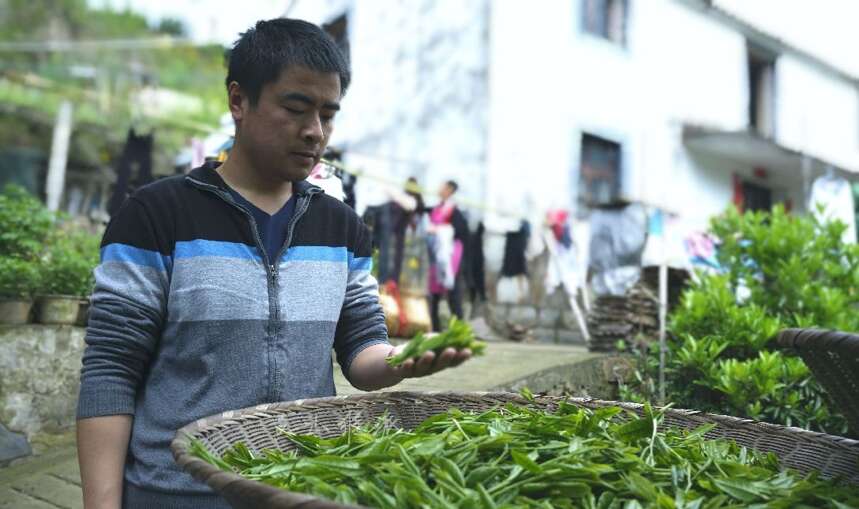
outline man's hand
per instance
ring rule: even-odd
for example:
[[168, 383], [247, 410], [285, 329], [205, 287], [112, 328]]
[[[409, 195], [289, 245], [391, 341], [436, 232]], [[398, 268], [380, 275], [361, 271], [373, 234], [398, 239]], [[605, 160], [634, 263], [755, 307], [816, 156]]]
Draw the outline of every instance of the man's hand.
[[[399, 366], [391, 369], [398, 375], [403, 378], [411, 378], [427, 376], [443, 370], [447, 368], [458, 366], [470, 358], [473, 354], [469, 348], [458, 350], [449, 347], [444, 350], [438, 355], [431, 351], [426, 352], [420, 357], [416, 359], [409, 359]], [[394, 356], [400, 353], [404, 349], [405, 345], [399, 345], [391, 351], [390, 356]]]
[[416, 360], [411, 358], [398, 367], [392, 367], [386, 363], [386, 359], [397, 354], [402, 351], [405, 345], [401, 345], [393, 348], [388, 344], [376, 344], [365, 349], [358, 354], [351, 364], [348, 377], [353, 386], [364, 391], [372, 391], [396, 385], [405, 378], [421, 377], [432, 374], [447, 368], [457, 366], [461, 364], [472, 356], [472, 352], [468, 348], [458, 351], [452, 348], [445, 349], [438, 357], [432, 352], [428, 352]]

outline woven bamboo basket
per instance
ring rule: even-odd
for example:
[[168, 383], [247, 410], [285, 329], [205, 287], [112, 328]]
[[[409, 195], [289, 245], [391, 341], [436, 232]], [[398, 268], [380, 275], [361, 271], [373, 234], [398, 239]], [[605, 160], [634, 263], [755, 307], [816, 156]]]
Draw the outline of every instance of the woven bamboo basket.
[[[387, 422], [394, 427], [412, 429], [425, 419], [454, 407], [466, 411], [481, 411], [511, 403], [552, 410], [563, 397], [537, 397], [533, 403], [514, 393], [455, 393], [385, 392], [372, 394], [313, 399], [263, 405], [243, 410], [229, 412], [196, 421], [178, 431], [171, 448], [178, 464], [197, 479], [205, 482], [237, 509], [340, 509], [352, 507], [310, 496], [279, 489], [223, 471], [191, 455], [188, 449], [191, 437], [200, 440], [214, 453], [221, 454], [238, 441], [257, 451], [268, 449], [292, 450], [295, 446], [278, 432], [277, 427], [297, 433], [330, 437], [342, 434], [349, 428], [367, 423], [387, 414]], [[688, 410], [668, 409], [665, 413], [665, 425], [693, 429], [708, 423], [715, 423], [716, 427], [707, 434], [707, 438], [726, 438], [758, 451], [776, 453], [783, 465], [805, 473], [814, 470], [820, 471], [823, 477], [838, 477], [851, 484], [859, 485], [859, 441], [749, 420]], [[569, 403], [593, 409], [614, 405], [642, 414], [642, 405], [582, 398], [566, 398]]]
[[786, 329], [779, 334], [778, 341], [782, 346], [797, 351], [811, 370], [817, 380], [830, 395], [838, 411], [846, 417], [853, 437], [859, 437], [859, 334], [831, 330], [813, 329]]

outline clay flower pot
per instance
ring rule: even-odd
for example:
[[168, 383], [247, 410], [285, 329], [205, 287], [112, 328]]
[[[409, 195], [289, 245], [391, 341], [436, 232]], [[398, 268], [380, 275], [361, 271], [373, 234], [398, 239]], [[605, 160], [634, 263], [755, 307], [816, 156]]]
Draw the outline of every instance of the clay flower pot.
[[22, 297], [0, 297], [0, 324], [7, 325], [20, 325], [28, 323], [33, 305], [33, 300]]
[[43, 324], [74, 325], [78, 320], [80, 303], [81, 298], [73, 296], [48, 295], [38, 297], [38, 305], [37, 322]]

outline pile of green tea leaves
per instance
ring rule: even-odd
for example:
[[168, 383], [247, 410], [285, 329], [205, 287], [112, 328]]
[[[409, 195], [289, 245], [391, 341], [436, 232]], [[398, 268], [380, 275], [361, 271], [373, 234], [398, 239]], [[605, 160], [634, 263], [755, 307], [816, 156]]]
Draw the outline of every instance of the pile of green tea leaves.
[[339, 502], [388, 509], [411, 508], [583, 508], [587, 509], [682, 508], [859, 508], [859, 489], [789, 471], [780, 471], [776, 456], [760, 454], [724, 440], [707, 440], [704, 435], [712, 426], [690, 431], [660, 428], [662, 415], [645, 406], [645, 417], [621, 416], [621, 408], [609, 407], [593, 411], [562, 402], [557, 412], [546, 412], [510, 405], [477, 415], [453, 410], [426, 420], [413, 431], [388, 428], [382, 420], [331, 439], [283, 432], [298, 446], [298, 451], [255, 454], [240, 443], [219, 458], [209, 453], [200, 442], [192, 442], [193, 453], [218, 467], [280, 488], [327, 498]]
[[422, 332], [418, 334], [406, 344], [405, 348], [397, 355], [387, 359], [388, 364], [395, 367], [401, 365], [409, 359], [417, 359], [427, 352], [432, 351], [437, 354], [450, 347], [459, 350], [469, 348], [473, 355], [482, 355], [486, 347], [486, 343], [476, 339], [470, 325], [466, 322], [454, 318], [450, 322], [447, 330], [433, 336], [425, 336]]

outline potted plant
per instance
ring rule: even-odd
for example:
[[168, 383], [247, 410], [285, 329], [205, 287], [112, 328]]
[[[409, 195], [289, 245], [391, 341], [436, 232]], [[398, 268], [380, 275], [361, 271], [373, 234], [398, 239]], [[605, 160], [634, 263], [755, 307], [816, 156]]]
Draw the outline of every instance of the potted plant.
[[35, 197], [22, 187], [15, 185], [7, 185], [0, 193], [0, 323], [11, 324], [28, 323], [33, 303], [33, 295], [39, 288], [41, 280], [40, 262], [39, 257], [43, 247], [43, 241], [52, 229], [54, 222], [54, 215]]
[[80, 306], [89, 295], [94, 284], [93, 271], [98, 262], [99, 253], [97, 237], [82, 231], [66, 231], [58, 230], [49, 241], [44, 260], [44, 268], [38, 308], [38, 322], [45, 324], [79, 324]]
[[6, 256], [0, 256], [0, 324], [17, 325], [28, 323], [33, 303], [33, 294], [40, 284], [40, 272], [37, 262]]
[[34, 196], [28, 193], [24, 188], [14, 185], [7, 185], [0, 194], [0, 256], [12, 257], [24, 260], [33, 260], [39, 257], [43, 249], [44, 240], [50, 233], [54, 224], [54, 215]]

